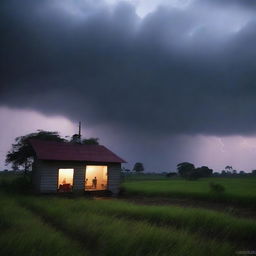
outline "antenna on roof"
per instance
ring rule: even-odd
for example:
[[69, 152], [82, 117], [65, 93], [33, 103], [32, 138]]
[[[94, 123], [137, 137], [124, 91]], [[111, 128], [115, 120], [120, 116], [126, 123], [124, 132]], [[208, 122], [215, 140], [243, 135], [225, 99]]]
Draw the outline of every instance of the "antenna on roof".
[[81, 139], [81, 121], [79, 121], [79, 131], [78, 136], [79, 134], [79, 139]]
[[71, 141], [72, 143], [76, 143], [81, 144], [81, 123], [79, 120], [79, 129], [78, 134], [74, 134], [72, 137]]

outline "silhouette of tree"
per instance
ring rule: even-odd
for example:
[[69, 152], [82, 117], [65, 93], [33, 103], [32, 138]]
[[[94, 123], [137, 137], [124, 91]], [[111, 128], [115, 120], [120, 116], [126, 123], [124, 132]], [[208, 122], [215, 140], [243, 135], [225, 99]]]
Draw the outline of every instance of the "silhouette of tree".
[[183, 163], [179, 163], [177, 166], [178, 172], [180, 175], [181, 176], [185, 178], [189, 178], [191, 174], [195, 169], [195, 167], [192, 163], [186, 162], [181, 162]]
[[137, 164], [136, 162], [133, 168], [133, 171], [139, 172], [143, 172], [144, 171], [144, 167], [142, 163], [141, 162], [137, 162]]
[[255, 175], [256, 177], [256, 170], [252, 170], [252, 175]]
[[25, 173], [29, 170], [30, 170], [32, 165], [34, 154], [32, 147], [29, 142], [30, 139], [37, 139], [49, 141], [55, 141], [60, 142], [67, 141], [61, 137], [60, 136], [58, 132], [55, 132], [39, 130], [37, 132], [28, 134], [28, 135], [17, 137], [15, 140], [15, 144], [12, 144], [12, 146], [11, 150], [7, 153], [5, 162], [7, 163], [5, 164], [12, 164], [12, 168], [18, 171], [19, 167], [23, 168]]
[[197, 171], [200, 178], [201, 177], [208, 177], [212, 176], [213, 170], [209, 168], [206, 166], [201, 166], [203, 167], [196, 168], [195, 172], [196, 171]]
[[233, 168], [232, 166], [226, 166], [225, 169], [226, 171], [230, 171], [234, 169]]
[[195, 167], [192, 163], [186, 162], [184, 162], [177, 165], [177, 167], [178, 171], [180, 175], [181, 176], [187, 179], [193, 180], [204, 177], [208, 177], [212, 176], [213, 170], [209, 168], [206, 166], [204, 166], [196, 168]]
[[83, 139], [81, 143], [83, 144], [94, 145], [99, 145], [99, 138], [89, 138], [87, 139]]
[[221, 173], [222, 176], [224, 176], [228, 173], [224, 170], [222, 170]]
[[124, 172], [129, 173], [131, 170], [124, 167], [122, 167], [122, 172]]
[[166, 173], [166, 177], [173, 177], [177, 176], [177, 173], [175, 172], [168, 172], [170, 173]]

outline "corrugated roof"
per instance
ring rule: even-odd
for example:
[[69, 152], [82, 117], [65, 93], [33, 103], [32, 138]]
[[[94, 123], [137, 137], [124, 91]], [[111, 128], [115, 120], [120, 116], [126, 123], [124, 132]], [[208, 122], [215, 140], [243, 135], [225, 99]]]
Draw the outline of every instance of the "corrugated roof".
[[71, 143], [59, 142], [45, 141], [33, 139], [30, 142], [35, 152], [38, 159], [45, 160], [77, 161], [98, 162], [124, 163], [127, 162], [115, 154], [105, 147], [101, 145], [86, 145]]

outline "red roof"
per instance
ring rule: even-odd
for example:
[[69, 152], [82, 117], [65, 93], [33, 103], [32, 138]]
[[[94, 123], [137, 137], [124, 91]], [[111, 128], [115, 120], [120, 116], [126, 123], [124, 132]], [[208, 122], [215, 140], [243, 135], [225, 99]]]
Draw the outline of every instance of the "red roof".
[[75, 161], [98, 162], [124, 163], [126, 162], [116, 155], [104, 146], [100, 145], [86, 145], [70, 143], [60, 142], [45, 141], [32, 139], [30, 142], [35, 152], [38, 159], [45, 160], [52, 160]]

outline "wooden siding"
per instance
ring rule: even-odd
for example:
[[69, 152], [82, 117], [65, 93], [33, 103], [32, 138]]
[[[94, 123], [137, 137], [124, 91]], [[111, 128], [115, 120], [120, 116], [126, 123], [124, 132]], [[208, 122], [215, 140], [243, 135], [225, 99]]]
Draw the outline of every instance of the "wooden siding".
[[110, 190], [114, 195], [118, 194], [120, 188], [121, 176], [121, 164], [119, 163], [115, 164], [108, 164], [108, 190]]
[[33, 187], [34, 187], [36, 192], [39, 192], [40, 184], [40, 174], [38, 170], [38, 161], [35, 160], [32, 166], [32, 181]]
[[74, 175], [73, 190], [80, 191], [84, 191], [84, 186], [86, 165], [108, 165], [108, 190], [115, 194], [119, 193], [120, 181], [121, 164], [119, 163], [112, 164], [108, 163], [91, 163], [81, 162], [59, 161], [47, 161], [37, 160], [34, 165], [34, 175], [35, 179], [34, 184], [36, 190], [42, 193], [57, 193], [58, 177], [58, 169], [63, 168], [74, 168]]
[[75, 169], [74, 172], [74, 187], [73, 189], [78, 191], [82, 191], [84, 190], [85, 182], [85, 169], [86, 167], [84, 163], [83, 163], [79, 165], [74, 168]]
[[58, 173], [58, 169], [56, 165], [55, 167], [55, 163], [53, 163], [45, 161], [39, 161], [38, 166], [39, 167], [37, 167], [40, 174], [40, 182], [39, 191], [43, 193], [49, 193], [53, 192], [53, 193], [57, 192], [57, 185]]
[[36, 170], [39, 174], [40, 178], [40, 182], [39, 189], [36, 189], [43, 193], [53, 193], [57, 192], [58, 180], [58, 170], [61, 168], [70, 168], [74, 169], [74, 176], [73, 189], [76, 190], [83, 190], [84, 182], [84, 173], [85, 167], [84, 163], [77, 162], [71, 163], [73, 162], [55, 161], [38, 161], [37, 168], [37, 170]]

